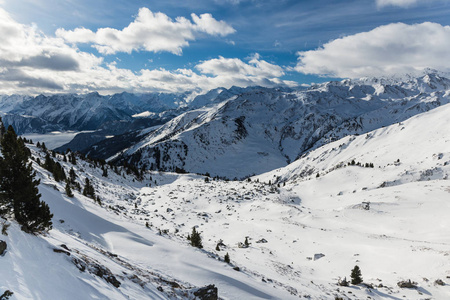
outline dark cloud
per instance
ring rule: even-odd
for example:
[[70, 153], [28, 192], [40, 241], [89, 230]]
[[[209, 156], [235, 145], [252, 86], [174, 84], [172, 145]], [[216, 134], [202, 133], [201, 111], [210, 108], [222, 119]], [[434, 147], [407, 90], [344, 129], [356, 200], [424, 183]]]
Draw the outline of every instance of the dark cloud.
[[27, 66], [35, 68], [49, 69], [57, 71], [75, 71], [79, 69], [79, 63], [74, 58], [69, 55], [61, 54], [54, 54], [48, 55], [44, 54], [37, 56], [30, 57], [22, 60], [21, 63], [22, 66]]
[[0, 60], [0, 65], [4, 67], [29, 67], [35, 69], [47, 69], [57, 71], [75, 71], [79, 70], [79, 63], [74, 58], [69, 55], [56, 53], [52, 54], [42, 53], [42, 54], [25, 58], [23, 58], [19, 61]]
[[55, 82], [49, 79], [30, 76], [22, 71], [17, 69], [8, 69], [0, 74], [0, 80], [4, 81], [15, 82], [18, 87], [22, 87], [28, 88], [33, 87], [50, 89], [57, 90], [61, 90], [64, 88]]

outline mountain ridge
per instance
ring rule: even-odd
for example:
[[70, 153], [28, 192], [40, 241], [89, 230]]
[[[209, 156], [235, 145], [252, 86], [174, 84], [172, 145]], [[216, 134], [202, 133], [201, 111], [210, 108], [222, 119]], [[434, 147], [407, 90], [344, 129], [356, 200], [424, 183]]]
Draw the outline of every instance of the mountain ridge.
[[120, 155], [114, 157], [115, 161], [131, 163], [141, 167], [157, 170], [173, 170], [177, 168], [196, 173], [208, 173], [229, 178], [241, 178], [269, 171], [276, 166], [280, 167], [294, 161], [306, 152], [351, 134], [362, 134], [378, 128], [400, 122], [421, 113], [450, 102], [449, 92], [450, 80], [434, 74], [428, 74], [406, 83], [402, 82], [395, 85], [383, 85], [378, 81], [370, 85], [356, 81], [346, 80], [315, 85], [306, 90], [285, 90], [266, 88], [253, 89], [232, 97], [221, 102], [186, 112], [175, 118], [153, 131], [142, 135], [142, 140], [122, 151]]

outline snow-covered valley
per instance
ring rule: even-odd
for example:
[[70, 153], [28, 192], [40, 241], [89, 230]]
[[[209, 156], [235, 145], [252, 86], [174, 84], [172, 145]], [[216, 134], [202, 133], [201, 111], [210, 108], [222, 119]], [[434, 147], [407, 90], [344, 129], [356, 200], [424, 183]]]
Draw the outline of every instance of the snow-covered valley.
[[[53, 229], [43, 236], [35, 236], [23, 233], [14, 221], [9, 220], [8, 235], [0, 235], [8, 246], [6, 253], [0, 257], [0, 294], [7, 290], [13, 291], [13, 299], [193, 299], [197, 288], [213, 284], [217, 287], [219, 298], [227, 299], [449, 299], [450, 255], [449, 201], [450, 197], [450, 105], [446, 104], [398, 123], [359, 135], [350, 135], [312, 150], [287, 166], [240, 181], [227, 181], [201, 175], [151, 171], [145, 172], [142, 182], [119, 166], [117, 173], [107, 165], [107, 178], [95, 163], [77, 159], [76, 165], [64, 161], [58, 153], [55, 157], [68, 174], [72, 167], [77, 175], [76, 181], [82, 186], [88, 177], [101, 201], [101, 206], [74, 189], [75, 197], [68, 197], [64, 191], [65, 184], [54, 180], [51, 174], [36, 163], [36, 158], [45, 159], [45, 153], [34, 145], [30, 145], [35, 160], [33, 164], [41, 181], [40, 192], [53, 213]], [[337, 284], [340, 279], [349, 278], [351, 269], [356, 265], [361, 268], [364, 284], [345, 287]], [[201, 235], [204, 249], [191, 247], [187, 238], [194, 226]], [[410, 280], [417, 288], [400, 288], [397, 283]], [[231, 260], [230, 264], [223, 262], [227, 252]]]

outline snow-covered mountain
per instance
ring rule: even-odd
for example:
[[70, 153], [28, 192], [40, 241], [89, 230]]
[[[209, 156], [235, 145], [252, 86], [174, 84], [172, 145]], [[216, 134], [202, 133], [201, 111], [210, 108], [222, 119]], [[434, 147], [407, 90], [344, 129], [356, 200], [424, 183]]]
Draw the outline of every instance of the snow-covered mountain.
[[134, 120], [133, 116], [147, 111], [157, 113], [171, 109], [175, 109], [185, 104], [188, 94], [164, 94], [160, 93], [136, 95], [137, 94], [124, 93], [105, 96], [93, 93], [83, 95], [69, 94], [47, 96], [41, 95], [36, 97], [15, 95], [9, 96], [0, 96], [0, 110], [3, 114], [3, 121], [6, 126], [12, 124], [18, 133], [44, 133], [56, 130], [64, 131], [69, 130], [96, 130], [114, 122]]
[[200, 103], [209, 105], [198, 109], [189, 111], [173, 119], [155, 130], [146, 130], [141, 133], [142, 139], [113, 159], [151, 169], [166, 170], [182, 169], [191, 172], [223, 176], [229, 178], [239, 178], [268, 171], [288, 164], [306, 152], [351, 134], [362, 134], [378, 128], [403, 121], [412, 116], [433, 109], [450, 101], [450, 80], [435, 73], [429, 73], [417, 78], [410, 78], [404, 81], [399, 81], [384, 79], [373, 79], [347, 80], [316, 85], [306, 90], [297, 91], [262, 88], [252, 88], [237, 94], [220, 89], [211, 92], [203, 98], [198, 98]]
[[[448, 198], [450, 189], [450, 103], [397, 123], [359, 135], [351, 135], [314, 149], [287, 166], [243, 181], [225, 181], [194, 174], [179, 174], [154, 171], [146, 172], [142, 182], [122, 169], [106, 165], [107, 177], [96, 163], [77, 159], [76, 165], [64, 161], [62, 154], [55, 157], [65, 170], [74, 169], [80, 186], [88, 177], [101, 199], [101, 206], [75, 189], [72, 199], [64, 193], [65, 183], [54, 181], [52, 175], [36, 163], [38, 157], [43, 162], [45, 155], [42, 150], [30, 145], [34, 159], [33, 165], [41, 181], [39, 188], [43, 200], [48, 203], [53, 214], [54, 229], [44, 236], [33, 236], [22, 232], [12, 219], [6, 235], [0, 235], [7, 244], [6, 253], [0, 257], [0, 293], [10, 289], [14, 299], [194, 299], [198, 288], [214, 283], [221, 299], [407, 299], [449, 299], [450, 293], [448, 259], [449, 255], [450, 235]], [[351, 269], [356, 265], [361, 268], [364, 285], [337, 286], [339, 279], [349, 278]], [[202, 234], [203, 250], [191, 247], [187, 238], [193, 226]], [[410, 280], [413, 288], [401, 288], [397, 283]], [[231, 264], [223, 262], [226, 252], [231, 257]]]

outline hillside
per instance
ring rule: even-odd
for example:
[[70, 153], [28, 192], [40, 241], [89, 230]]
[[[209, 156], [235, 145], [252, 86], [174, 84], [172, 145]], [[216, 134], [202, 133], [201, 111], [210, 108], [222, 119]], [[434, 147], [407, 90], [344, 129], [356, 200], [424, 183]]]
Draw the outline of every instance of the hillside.
[[[90, 179], [102, 201], [101, 206], [76, 191], [73, 199], [64, 194], [64, 184], [55, 182], [47, 171], [34, 163], [41, 179], [40, 192], [54, 214], [54, 229], [41, 238], [21, 233], [13, 221], [7, 235], [0, 238], [8, 243], [8, 251], [0, 260], [0, 291], [8, 289], [14, 292], [14, 299], [43, 298], [66, 298], [69, 293], [76, 298], [153, 299], [193, 298], [194, 288], [215, 284], [222, 299], [328, 299], [338, 297], [345, 299], [445, 299], [450, 297], [449, 285], [436, 285], [435, 280], [447, 281], [449, 246], [448, 206], [450, 162], [449, 128], [450, 104], [442, 106], [396, 124], [357, 136], [350, 136], [315, 149], [286, 167], [242, 181], [215, 180], [198, 175], [157, 172], [146, 173], [142, 183], [119, 167], [117, 174], [108, 166], [108, 177], [103, 177], [101, 168], [78, 159], [76, 166], [66, 163], [59, 154], [57, 158], [67, 171], [73, 167], [77, 174], [77, 181], [82, 185], [86, 176]], [[338, 280], [350, 276], [350, 269], [359, 264], [366, 285], [343, 287], [337, 285]], [[186, 238], [194, 225], [201, 234], [204, 248], [200, 250], [189, 246]], [[96, 276], [97, 266], [106, 267], [121, 285], [117, 288], [102, 276]], [[418, 288], [407, 289], [398, 287], [397, 282], [410, 279]], [[74, 258], [91, 266], [82, 273], [73, 262]], [[34, 157], [45, 157], [40, 149], [31, 146]], [[226, 252], [231, 256], [231, 266], [222, 261]], [[242, 247], [246, 237], [250, 244], [248, 248]], [[374, 168], [359, 166], [372, 163]]]
[[306, 90], [251, 89], [218, 103], [184, 113], [156, 129], [142, 131], [140, 140], [116, 156], [109, 158], [119, 162], [125, 162], [149, 169], [170, 171], [177, 168], [192, 172], [230, 178], [241, 178], [265, 172], [285, 166], [307, 152], [348, 135], [366, 133], [372, 130], [403, 121], [415, 115], [432, 109], [449, 102], [450, 79], [431, 73], [421, 77], [400, 81], [375, 79], [347, 80], [316, 85]]

